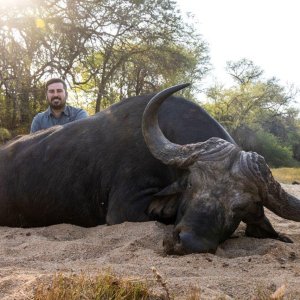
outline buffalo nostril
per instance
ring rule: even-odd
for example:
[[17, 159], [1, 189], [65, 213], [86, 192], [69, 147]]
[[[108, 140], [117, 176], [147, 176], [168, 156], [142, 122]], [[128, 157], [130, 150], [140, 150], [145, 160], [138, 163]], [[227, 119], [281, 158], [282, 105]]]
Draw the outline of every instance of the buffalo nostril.
[[206, 252], [215, 253], [218, 245], [218, 241], [213, 238], [209, 238], [197, 235], [193, 232], [178, 227], [174, 229], [172, 238], [165, 238], [163, 243], [164, 249], [167, 254], [175, 254], [179, 255], [193, 253], [202, 253]]
[[178, 234], [178, 240], [182, 242], [185, 245], [189, 245], [193, 243], [194, 238], [192, 233], [183, 231]]

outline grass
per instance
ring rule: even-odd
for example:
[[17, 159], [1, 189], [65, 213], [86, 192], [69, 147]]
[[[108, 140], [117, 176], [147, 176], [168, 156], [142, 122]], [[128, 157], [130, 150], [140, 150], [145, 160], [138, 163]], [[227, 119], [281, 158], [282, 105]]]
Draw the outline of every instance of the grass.
[[[170, 294], [169, 288], [165, 279], [159, 274], [155, 268], [152, 269], [156, 281], [165, 293], [159, 295], [155, 294], [148, 288], [146, 283], [140, 281], [121, 278], [116, 277], [108, 272], [104, 274], [96, 275], [92, 277], [85, 274], [70, 274], [57, 274], [50, 278], [50, 280], [39, 283], [34, 292], [33, 300], [77, 300], [81, 299], [94, 300], [166, 300], [174, 300], [174, 296]], [[277, 288], [272, 289], [261, 286], [256, 287], [253, 299], [258, 300], [286, 300], [299, 299], [299, 294], [295, 295], [287, 293], [286, 285], [283, 285]], [[186, 300], [202, 300], [200, 287], [190, 287], [190, 291], [187, 291]], [[212, 299], [219, 300], [223, 300], [228, 298], [224, 294]]]
[[107, 273], [108, 274], [102, 274], [91, 277], [84, 274], [77, 275], [75, 274], [70, 275], [58, 274], [53, 276], [48, 283], [39, 283], [34, 292], [33, 300], [77, 300], [81, 299], [96, 300], [114, 299], [131, 300], [152, 300], [165, 299], [165, 297], [155, 295], [151, 293], [145, 283], [137, 281], [122, 279]]
[[[109, 273], [97, 275], [93, 277], [82, 273], [80, 275], [76, 274], [56, 274], [40, 283], [37, 285], [34, 291], [33, 300], [79, 300], [83, 299], [90, 300], [174, 300], [174, 296], [170, 294], [169, 288], [166, 281], [158, 272], [154, 267], [152, 269], [156, 283], [162, 288], [163, 292], [162, 294], [158, 295], [151, 292], [146, 283], [139, 281], [119, 278]], [[186, 296], [185, 300], [201, 300], [201, 289], [197, 287], [191, 287]], [[221, 297], [215, 300], [222, 300], [226, 298]]]
[[299, 182], [300, 184], [300, 168], [275, 168], [271, 170], [274, 177], [277, 181], [283, 183], [290, 184], [295, 181]]

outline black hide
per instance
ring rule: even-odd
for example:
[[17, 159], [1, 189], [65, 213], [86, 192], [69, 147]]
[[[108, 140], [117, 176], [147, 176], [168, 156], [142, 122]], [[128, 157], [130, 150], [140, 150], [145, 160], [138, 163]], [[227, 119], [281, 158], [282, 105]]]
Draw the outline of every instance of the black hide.
[[[60, 223], [68, 223], [84, 226], [93, 226], [104, 223], [113, 224], [128, 221], [146, 221], [157, 218], [148, 212], [148, 208], [155, 195], [178, 179], [184, 171], [163, 164], [152, 156], [146, 146], [141, 131], [142, 114], [152, 95], [127, 99], [92, 117], [22, 137], [3, 146], [0, 151], [0, 226], [19, 226], [23, 227], [44, 226]], [[173, 143], [184, 144], [204, 141], [211, 137], [219, 137], [230, 142], [235, 143], [227, 132], [199, 106], [185, 99], [173, 96], [163, 103], [159, 112], [159, 124], [166, 137]], [[173, 203], [168, 209], [175, 209]]]

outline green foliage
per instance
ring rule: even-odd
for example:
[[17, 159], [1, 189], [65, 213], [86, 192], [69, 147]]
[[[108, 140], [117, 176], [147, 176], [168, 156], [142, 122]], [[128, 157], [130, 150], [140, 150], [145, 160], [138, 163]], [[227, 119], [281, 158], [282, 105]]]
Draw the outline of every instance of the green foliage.
[[283, 87], [278, 84], [275, 79], [265, 82], [251, 82], [225, 89], [221, 86], [214, 86], [208, 90], [207, 95], [210, 101], [206, 108], [232, 132], [233, 132], [238, 128], [246, 124], [260, 124], [262, 119], [271, 118], [275, 116], [283, 116], [292, 97], [293, 96], [285, 92]]
[[[50, 77], [59, 76], [66, 80], [74, 88], [76, 103], [91, 111], [98, 111], [125, 97], [156, 91], [167, 85], [185, 81], [194, 82], [202, 78], [208, 69], [208, 61], [207, 48], [201, 37], [192, 26], [183, 20], [173, 1], [163, 0], [132, 0], [124, 1], [118, 0], [90, 1], [76, 0], [72, 1], [64, 0], [56, 2], [51, 0], [39, 1], [29, 0], [13, 6], [3, 5], [0, 14], [0, 116], [2, 122], [0, 126], [8, 128], [11, 132], [23, 132], [29, 129], [32, 116], [46, 107], [43, 83]], [[184, 91], [192, 96], [192, 89]]]
[[272, 167], [292, 166], [297, 165], [293, 158], [293, 153], [291, 149], [286, 146], [283, 146], [275, 136], [270, 133], [260, 130], [256, 133], [257, 145], [255, 150], [263, 156], [264, 156], [268, 164]]
[[282, 143], [279, 138], [271, 133], [264, 130], [258, 126], [255, 130], [245, 126], [235, 131], [234, 137], [237, 143], [242, 146], [245, 151], [254, 151], [265, 157], [266, 161], [271, 167], [292, 166], [296, 166], [299, 164], [293, 157], [293, 153], [292, 148]]
[[0, 144], [5, 142], [9, 140], [10, 138], [11, 140], [11, 133], [6, 128], [0, 127]]
[[227, 62], [227, 66], [226, 68], [228, 72], [238, 84], [244, 85], [251, 82], [254, 82], [260, 78], [264, 71], [258, 66], [257, 66], [250, 60], [248, 60], [244, 58], [238, 61], [231, 61]]
[[265, 80], [261, 77], [263, 71], [248, 60], [244, 59], [237, 62], [230, 62], [227, 67], [230, 75], [234, 78], [236, 84], [230, 88], [226, 88], [217, 85], [212, 87], [206, 92], [209, 100], [205, 107], [214, 117], [224, 125], [243, 149], [257, 152], [264, 156], [269, 164], [273, 166], [285, 166], [297, 165], [296, 159], [300, 159], [300, 129], [298, 115], [298, 111], [290, 106], [290, 105], [296, 94], [295, 90], [291, 88], [283, 88], [275, 78]]

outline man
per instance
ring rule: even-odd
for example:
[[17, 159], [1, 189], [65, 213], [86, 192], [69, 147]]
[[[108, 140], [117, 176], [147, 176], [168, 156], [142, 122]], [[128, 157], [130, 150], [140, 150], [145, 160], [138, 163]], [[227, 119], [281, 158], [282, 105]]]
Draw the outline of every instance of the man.
[[46, 96], [49, 106], [47, 110], [43, 112], [37, 114], [34, 118], [31, 125], [31, 133], [57, 125], [62, 125], [70, 122], [89, 117], [85, 110], [66, 105], [66, 102], [68, 95], [66, 83], [62, 79], [54, 78], [47, 81], [45, 87], [46, 92]]

